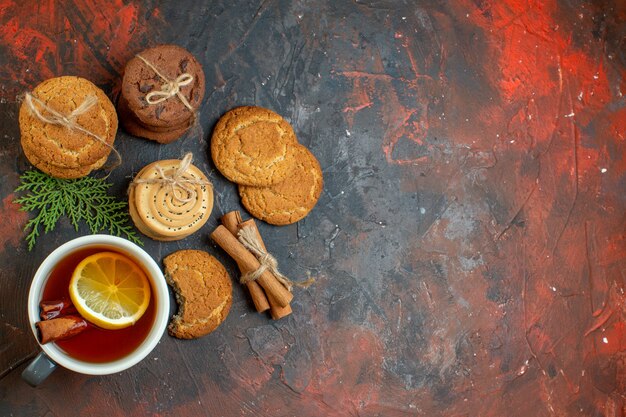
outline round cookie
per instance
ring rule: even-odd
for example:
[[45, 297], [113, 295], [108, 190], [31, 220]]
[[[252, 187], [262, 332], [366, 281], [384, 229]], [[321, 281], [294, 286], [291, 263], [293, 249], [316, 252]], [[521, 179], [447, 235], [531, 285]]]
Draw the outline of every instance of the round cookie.
[[211, 152], [213, 161], [220, 172], [227, 178], [235, 183], [256, 186], [267, 186], [281, 182], [289, 175], [295, 164], [295, 150], [297, 146], [297, 138], [291, 126], [279, 115], [267, 109], [256, 107], [240, 107], [229, 111], [220, 118], [213, 132], [211, 143]]
[[323, 188], [323, 180], [322, 171], [316, 158], [306, 147], [299, 145], [296, 149], [296, 166], [285, 181], [268, 187], [254, 187], [239, 185], [239, 193], [244, 207], [255, 217], [275, 225], [284, 225], [294, 223], [305, 217], [316, 204]]
[[43, 161], [31, 150], [29, 146], [23, 146], [23, 151], [28, 160], [41, 171], [56, 178], [65, 179], [74, 179], [83, 177], [87, 175], [91, 172], [100, 168], [105, 164], [107, 157], [104, 157], [92, 165], [78, 168], [63, 168], [49, 164], [45, 161]]
[[159, 132], [163, 133], [170, 132], [174, 130], [179, 130], [187, 128], [193, 125], [195, 119], [192, 117], [180, 124], [166, 127], [154, 126], [146, 125], [141, 122], [132, 112], [128, 107], [128, 104], [124, 98], [120, 96], [119, 100], [117, 105], [118, 115], [121, 121], [128, 119], [132, 120], [133, 123], [148, 131], [153, 132]]
[[213, 205], [213, 189], [205, 175], [195, 165], [189, 165], [187, 171], [182, 175], [184, 182], [182, 186], [173, 186], [168, 183], [140, 183], [144, 180], [158, 180], [161, 176], [159, 169], [164, 173], [166, 177], [171, 177], [180, 166], [181, 160], [164, 160], [154, 162], [143, 168], [134, 179], [129, 192], [129, 210], [134, 223], [140, 231], [153, 239], [167, 241], [183, 239], [201, 228], [209, 218]]
[[232, 304], [232, 285], [231, 280], [224, 266], [216, 259], [204, 251], [194, 250], [181, 250], [168, 255], [164, 260], [166, 282], [173, 287], [179, 307], [178, 314], [174, 316], [168, 327], [169, 334], [178, 338], [189, 339], [201, 337], [212, 332], [225, 320]]
[[162, 144], [168, 144], [178, 139], [182, 136], [189, 130], [190, 126], [184, 127], [177, 130], [159, 132], [150, 130], [135, 122], [132, 118], [128, 117], [129, 118], [122, 118], [121, 122], [125, 130], [131, 135], [152, 140]]
[[[121, 96], [128, 102], [128, 107], [140, 122], [148, 126], [166, 127], [178, 125], [188, 120], [193, 116], [193, 112], [188, 109], [179, 97], [175, 95], [158, 104], [149, 104], [146, 100], [146, 95], [151, 92], [162, 91], [162, 87], [167, 82], [138, 57], [134, 57], [126, 65], [122, 82]], [[192, 54], [180, 47], [173, 45], [162, 45], [142, 51], [138, 54], [146, 60], [170, 81], [174, 81], [184, 73], [190, 74], [193, 78], [192, 82], [188, 85], [180, 87], [180, 91], [187, 100], [193, 109], [198, 109], [204, 96], [205, 86], [205, 79], [202, 67]]]
[[[97, 102], [84, 113], [75, 117], [75, 122], [83, 128], [104, 139], [108, 146], [89, 135], [78, 130], [42, 121], [33, 112], [25, 100], [20, 107], [19, 120], [22, 147], [30, 149], [26, 153], [31, 163], [46, 172], [46, 165], [60, 168], [67, 173], [66, 178], [76, 178], [86, 175], [84, 172], [87, 167], [99, 164], [102, 159], [106, 160], [112, 149], [118, 125], [117, 115], [113, 105], [105, 94], [91, 82], [83, 78], [71, 76], [64, 76], [47, 80], [38, 85], [32, 92], [33, 97], [39, 99], [49, 107], [64, 115], [68, 115], [87, 99], [92, 96], [97, 98]], [[33, 102], [34, 107], [46, 117], [51, 117], [37, 102]], [[78, 171], [74, 174], [70, 174], [73, 169]]]
[[193, 118], [185, 122], [181, 125], [175, 126], [170, 129], [165, 128], [151, 127], [149, 128], [139, 122], [128, 109], [124, 99], [120, 98], [118, 105], [118, 110], [121, 124], [127, 132], [134, 136], [146, 138], [164, 144], [170, 143], [176, 140], [185, 134], [193, 124]]
[[132, 186], [129, 190], [129, 201], [128, 205], [129, 211], [130, 216], [135, 226], [141, 233], [150, 238], [154, 240], [163, 241], [175, 241], [181, 239], [178, 237], [168, 237], [159, 235], [152, 232], [143, 222], [136, 208], [135, 203], [134, 189]]

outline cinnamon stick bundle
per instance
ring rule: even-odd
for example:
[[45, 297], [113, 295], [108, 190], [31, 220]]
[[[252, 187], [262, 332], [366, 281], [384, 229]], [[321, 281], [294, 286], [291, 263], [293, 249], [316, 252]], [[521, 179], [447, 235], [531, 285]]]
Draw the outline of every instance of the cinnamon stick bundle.
[[[261, 313], [270, 309], [270, 305], [268, 299], [263, 291], [262, 287], [255, 281], [250, 281], [245, 284], [249, 291], [257, 312]], [[233, 236], [237, 236], [238, 230], [238, 226], [242, 221], [239, 211], [232, 211], [225, 214], [221, 219], [223, 224]]]
[[[277, 302], [272, 296], [268, 294], [268, 299], [270, 306], [270, 312], [272, 319], [277, 320], [286, 316], [290, 315], [292, 313], [292, 309], [289, 304], [285, 306], [280, 306]], [[257, 240], [263, 249], [263, 250], [267, 252], [267, 249], [261, 236], [258, 230], [255, 220], [251, 218], [243, 222], [239, 222], [237, 226], [237, 232], [246, 227], [250, 228], [254, 233]]]
[[[221, 247], [235, 259], [243, 276], [259, 269], [260, 262], [257, 258], [258, 253], [252, 253], [237, 240], [240, 231], [245, 227], [249, 228], [264, 252], [268, 252], [253, 218], [243, 222], [239, 211], [231, 211], [221, 218], [223, 224], [211, 236]], [[261, 276], [255, 281], [247, 281], [246, 285], [250, 292], [254, 305], [258, 312], [269, 310], [273, 319], [279, 319], [293, 313], [289, 303], [293, 296], [285, 284], [286, 277], [281, 275], [279, 280], [272, 272], [265, 270]], [[269, 279], [272, 284], [272, 288], [268, 289], [263, 280]], [[224, 228], [228, 230], [231, 236], [224, 236]], [[274, 268], [275, 273], [279, 272]]]
[[[219, 225], [210, 236], [213, 240], [235, 260], [243, 274], [259, 270], [261, 265], [257, 258], [244, 247], [228, 230], [225, 226]], [[267, 268], [257, 279], [258, 284], [264, 289], [268, 297], [273, 297], [278, 305], [282, 307], [286, 307], [293, 298], [293, 294], [286, 289]]]

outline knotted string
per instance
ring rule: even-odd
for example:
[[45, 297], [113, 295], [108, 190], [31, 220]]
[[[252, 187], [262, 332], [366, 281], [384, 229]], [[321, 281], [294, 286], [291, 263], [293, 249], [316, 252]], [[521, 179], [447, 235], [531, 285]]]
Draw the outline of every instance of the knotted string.
[[[147, 179], [137, 178], [132, 181], [130, 185], [133, 186], [139, 184], [162, 184], [170, 187], [173, 198], [182, 203], [186, 203], [197, 198], [197, 191], [190, 185], [213, 185], [209, 182], [201, 179], [195, 179], [185, 178], [184, 176], [191, 164], [193, 156], [192, 152], [188, 152], [181, 161], [178, 168], [175, 170], [173, 174], [168, 176], [163, 168], [158, 164], [154, 167], [159, 177]], [[178, 188], [187, 193], [188, 197], [184, 198], [177, 196], [173, 189]]]
[[139, 54], [135, 56], [142, 61], [164, 81], [160, 91], [155, 91], [151, 92], [146, 95], [146, 101], [151, 105], [160, 103], [176, 95], [185, 106], [193, 113], [194, 109], [180, 90], [181, 87], [186, 86], [192, 83], [194, 78], [190, 73], [183, 73], [174, 80], [170, 80], [164, 75], [151, 63], [140, 55]]
[[253, 253], [261, 265], [255, 270], [242, 275], [240, 282], [243, 284], [257, 279], [268, 269], [277, 279], [280, 283], [290, 291], [292, 290], [293, 284], [291, 280], [279, 272], [277, 260], [270, 254], [266, 251], [258, 240], [255, 232], [252, 227], [247, 226], [240, 229], [238, 233], [238, 239], [249, 251]]
[[[97, 96], [89, 96], [75, 109], [67, 115], [61, 113], [48, 106], [46, 103], [29, 93], [25, 93], [24, 98], [29, 110], [40, 120], [45, 123], [62, 126], [69, 129], [81, 132], [95, 139], [112, 150], [119, 161], [110, 168], [111, 170], [120, 165], [121, 165], [122, 159], [118, 151], [102, 137], [85, 128], [76, 122], [77, 117], [89, 111], [98, 101]], [[48, 116], [44, 115], [37, 107], [38, 106], [42, 108]]]

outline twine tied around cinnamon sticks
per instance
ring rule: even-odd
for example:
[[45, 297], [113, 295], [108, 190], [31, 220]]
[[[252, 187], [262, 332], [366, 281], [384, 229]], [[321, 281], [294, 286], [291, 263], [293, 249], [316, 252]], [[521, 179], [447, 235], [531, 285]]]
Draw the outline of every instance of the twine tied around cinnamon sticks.
[[195, 77], [188, 73], [184, 73], [180, 75], [175, 79], [171, 80], [160, 72], [155, 66], [139, 54], [135, 55], [139, 59], [164, 81], [160, 91], [149, 92], [145, 97], [148, 104], [152, 105], [160, 103], [176, 95], [180, 101], [193, 113], [194, 109], [184, 95], [181, 93], [180, 88], [188, 85], [192, 83]]
[[[212, 186], [211, 182], [200, 179], [195, 179], [185, 178], [184, 176], [192, 162], [193, 156], [192, 152], [188, 152], [183, 158], [175, 172], [171, 175], [167, 175], [162, 167], [157, 164], [155, 168], [159, 177], [148, 179], [135, 178], [129, 186], [133, 186], [139, 184], [162, 184], [170, 187], [173, 198], [184, 204], [197, 198], [197, 192], [191, 185], [199, 185]], [[175, 188], [178, 188], [187, 193], [188, 197], [184, 198], [176, 195]]]
[[258, 279], [267, 269], [275, 276], [278, 281], [290, 291], [292, 291], [293, 285], [292, 281], [281, 273], [279, 272], [277, 259], [266, 251], [258, 240], [255, 231], [250, 227], [242, 227], [238, 233], [238, 240], [251, 252], [256, 256], [261, 266], [255, 270], [241, 275], [240, 282], [243, 284]]
[[[30, 111], [34, 115], [42, 122], [55, 125], [62, 126], [70, 130], [78, 131], [91, 137], [112, 150], [116, 155], [118, 162], [108, 169], [111, 170], [122, 164], [122, 160], [120, 153], [102, 137], [94, 133], [77, 123], [77, 117], [89, 111], [98, 101], [97, 96], [89, 96], [75, 109], [67, 115], [60, 113], [30, 93], [24, 93], [24, 99]], [[39, 108], [43, 109], [42, 113]]]
[[[241, 229], [247, 228], [256, 235], [256, 240], [262, 249], [267, 252], [264, 242], [253, 219], [242, 221], [240, 213], [236, 211], [232, 211], [221, 217], [222, 225], [218, 226], [211, 235], [212, 240], [216, 242], [221, 248], [233, 258], [238, 265], [242, 275], [253, 273], [261, 268], [261, 264], [255, 255], [238, 240], [237, 235]], [[280, 282], [268, 268], [262, 268], [257, 279], [248, 281], [244, 284], [248, 289], [257, 312], [270, 311], [272, 318], [276, 320], [291, 314], [292, 310], [289, 304], [294, 295]]]

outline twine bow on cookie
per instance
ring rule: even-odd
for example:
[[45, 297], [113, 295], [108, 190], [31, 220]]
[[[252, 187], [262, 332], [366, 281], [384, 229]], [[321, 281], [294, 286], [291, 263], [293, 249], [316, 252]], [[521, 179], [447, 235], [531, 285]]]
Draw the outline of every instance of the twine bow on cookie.
[[32, 114], [36, 116], [39, 120], [45, 123], [62, 126], [71, 130], [78, 131], [95, 139], [112, 150], [118, 159], [118, 163], [111, 168], [112, 169], [120, 165], [122, 160], [121, 156], [117, 150], [102, 137], [94, 133], [77, 123], [77, 117], [89, 111], [98, 101], [97, 96], [89, 96], [75, 109], [67, 115], [62, 114], [46, 104], [46, 103], [29, 93], [25, 93], [24, 98], [25, 102]]
[[[78, 130], [99, 140], [101, 138], [76, 123], [76, 118], [86, 112], [97, 103], [98, 99], [94, 96], [87, 97], [77, 108], [67, 115], [63, 115], [50, 107], [47, 104], [35, 97], [30, 93], [25, 93], [25, 100], [31, 112], [37, 116], [40, 120], [50, 124], [60, 125], [72, 129]], [[35, 105], [35, 103], [41, 107], [46, 112], [51, 116], [48, 117], [44, 116]]]
[[[212, 185], [210, 182], [199, 179], [195, 179], [185, 178], [184, 176], [192, 162], [193, 156], [192, 152], [188, 152], [181, 161], [178, 168], [174, 172], [172, 175], [167, 175], [162, 167], [157, 164], [155, 167], [158, 177], [150, 179], [134, 179], [130, 186], [138, 184], [162, 184], [171, 188], [173, 198], [182, 203], [186, 203], [197, 198], [197, 193], [192, 185]], [[173, 191], [177, 188], [187, 193], [188, 197], [184, 198], [179, 196]]]
[[257, 279], [268, 269], [284, 287], [291, 291], [293, 287], [292, 281], [281, 273], [279, 273], [277, 259], [266, 251], [258, 240], [255, 233], [254, 229], [250, 227], [242, 227], [238, 233], [238, 239], [249, 251], [253, 253], [260, 263], [260, 267], [254, 271], [243, 274], [240, 281], [243, 284]]
[[176, 79], [172, 80], [165, 76], [150, 62], [140, 55], [135, 55], [161, 78], [165, 82], [161, 86], [161, 90], [148, 93], [145, 98], [148, 104], [152, 105], [160, 103], [176, 95], [184, 105], [193, 113], [194, 109], [184, 95], [181, 93], [180, 88], [188, 85], [192, 83], [195, 77], [188, 73], [184, 73], [177, 77]]

